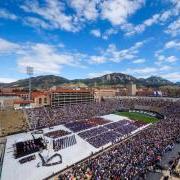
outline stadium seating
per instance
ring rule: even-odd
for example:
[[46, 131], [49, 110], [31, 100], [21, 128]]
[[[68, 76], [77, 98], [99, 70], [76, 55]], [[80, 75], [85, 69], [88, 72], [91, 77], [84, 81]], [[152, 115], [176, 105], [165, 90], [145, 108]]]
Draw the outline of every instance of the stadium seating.
[[[155, 168], [157, 168], [162, 157], [167, 151], [168, 147], [173, 147], [180, 137], [180, 101], [174, 102], [170, 100], [138, 98], [130, 99], [132, 98], [127, 98], [120, 101], [124, 108], [129, 109], [133, 109], [137, 105], [144, 106], [149, 108], [149, 110], [157, 110], [161, 114], [165, 115], [165, 119], [162, 119], [131, 137], [124, 141], [116, 143], [110, 148], [99, 154], [88, 158], [89, 159], [77, 164], [59, 175], [59, 179], [67, 180], [72, 179], [128, 179], [146, 179], [146, 176], [149, 171]], [[127, 133], [142, 125], [136, 122], [134, 122], [117, 128], [113, 125], [105, 125], [106, 129], [108, 127], [112, 129], [112, 131], [123, 133]], [[103, 137], [102, 134], [98, 135], [95, 139], [94, 137], [90, 138], [90, 143], [95, 141], [96, 148], [102, 145], [101, 143], [104, 136], [107, 140], [113, 141], [116, 137], [117, 132], [114, 134], [105, 132]], [[89, 131], [87, 134], [91, 134]], [[86, 136], [82, 132], [82, 135]]]

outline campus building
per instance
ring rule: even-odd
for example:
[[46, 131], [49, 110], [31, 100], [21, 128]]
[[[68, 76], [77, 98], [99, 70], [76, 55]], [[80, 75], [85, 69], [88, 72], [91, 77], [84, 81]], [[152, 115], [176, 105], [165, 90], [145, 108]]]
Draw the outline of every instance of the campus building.
[[38, 92], [32, 92], [31, 97], [33, 101], [34, 107], [36, 107], [49, 106], [50, 104], [50, 93], [49, 92], [45, 92], [44, 90], [44, 92], [40, 91]]
[[131, 83], [127, 85], [128, 93], [129, 96], [135, 96], [137, 91], [136, 86], [136, 84]]
[[97, 101], [101, 101], [103, 98], [114, 97], [117, 95], [118, 91], [117, 87], [116, 89], [112, 88], [95, 88], [94, 91], [94, 96], [96, 100]]
[[92, 90], [79, 88], [77, 89], [69, 89], [57, 88], [56, 90], [52, 91], [50, 96], [51, 100], [51, 105], [52, 107], [63, 106], [67, 104], [73, 104], [82, 103], [86, 103], [94, 101], [94, 95]]

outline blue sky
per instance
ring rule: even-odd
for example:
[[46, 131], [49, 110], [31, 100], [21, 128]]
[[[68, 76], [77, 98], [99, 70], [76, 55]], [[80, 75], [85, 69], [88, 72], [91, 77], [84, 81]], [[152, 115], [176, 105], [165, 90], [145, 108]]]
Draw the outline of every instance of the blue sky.
[[59, 75], [70, 79], [81, 78], [89, 78], [99, 76], [108, 73], [117, 72], [126, 73], [138, 77], [148, 77], [152, 75], [160, 76], [175, 82], [180, 81], [180, 0], [79, 0], [0, 0], [0, 82], [8, 82], [27, 77], [26, 73], [26, 66], [30, 66], [34, 67], [34, 75], [41, 75], [50, 74]]

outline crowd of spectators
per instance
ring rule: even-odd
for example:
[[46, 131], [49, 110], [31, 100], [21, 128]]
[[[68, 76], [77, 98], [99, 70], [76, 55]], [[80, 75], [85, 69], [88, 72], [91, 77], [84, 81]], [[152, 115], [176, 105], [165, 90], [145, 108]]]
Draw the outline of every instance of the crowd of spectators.
[[[121, 108], [121, 101], [106, 101], [102, 103], [98, 102], [95, 102], [84, 104], [64, 105], [66, 106], [54, 108], [48, 107], [44, 107], [31, 109], [27, 109], [26, 112], [28, 119], [30, 123], [30, 128], [33, 129], [48, 127], [61, 124], [65, 124], [69, 122], [80, 121], [78, 120], [92, 119], [92, 125], [93, 123], [94, 125], [93, 121], [97, 123], [98, 121], [93, 118], [93, 120], [92, 117], [105, 115], [113, 112]], [[106, 123], [101, 120], [98, 120], [103, 124]]]
[[[169, 146], [173, 147], [180, 135], [180, 101], [174, 101], [165, 99], [135, 98], [127, 98], [123, 99], [106, 100], [103, 102], [95, 102], [87, 104], [80, 104], [55, 108], [41, 108], [30, 110], [32, 109], [27, 110], [27, 114], [32, 128], [38, 128], [47, 127], [60, 124], [65, 124], [71, 122], [75, 122], [94, 117], [109, 114], [122, 109], [143, 109], [151, 111], [155, 111], [166, 116], [164, 118], [138, 133], [127, 140], [113, 145], [110, 149], [104, 151], [100, 155], [91, 157], [87, 160], [71, 168], [67, 171], [59, 176], [59, 179], [67, 180], [75, 178], [78, 179], [86, 179], [87, 174], [91, 174], [91, 179], [144, 179], [147, 172], [157, 167], [163, 155]], [[119, 127], [115, 129], [112, 129], [112, 132], [103, 132], [95, 137], [89, 138], [93, 144], [97, 147], [101, 146], [102, 138], [102, 133], [107, 142], [112, 141], [117, 138], [119, 134], [128, 133], [135, 129], [139, 123], [133, 124], [130, 123], [127, 129]], [[85, 128], [78, 128], [75, 132], [86, 129], [86, 125]], [[94, 127], [91, 125], [87, 128]]]
[[61, 124], [65, 124], [69, 122], [77, 121], [86, 119], [90, 119], [93, 117], [99, 116], [106, 115], [119, 110], [123, 108], [132, 109], [137, 109], [141, 107], [141, 106], [149, 110], [156, 111], [160, 112], [164, 104], [167, 103], [166, 107], [167, 106], [171, 104], [171, 101], [166, 102], [168, 101], [161, 99], [157, 99], [156, 102], [152, 99], [141, 99], [137, 98], [132, 100], [133, 99], [128, 98], [130, 99], [125, 98], [127, 99], [122, 99], [106, 100], [102, 102], [93, 102], [85, 104], [66, 105], [62, 107], [43, 107], [39, 108], [27, 109], [26, 112], [28, 119], [30, 123], [30, 128], [33, 129], [48, 127]]
[[[162, 119], [156, 123], [155, 123], [131, 137], [126, 140], [119, 143], [116, 143], [112, 146], [98, 155], [89, 157], [88, 159], [80, 163], [61, 173], [59, 179], [67, 180], [75, 178], [76, 179], [97, 179], [101, 180], [106, 179], [145, 179], [147, 172], [152, 170], [158, 167], [162, 157], [166, 151], [169, 146], [173, 147], [173, 146], [177, 141], [180, 137], [180, 101], [175, 102], [168, 100], [168, 101], [160, 99], [155, 100], [153, 99], [140, 99], [130, 99], [120, 100], [117, 104], [122, 104], [124, 108], [129, 108], [133, 109], [136, 106], [147, 107], [151, 110], [156, 110], [161, 114], [165, 115], [165, 119]], [[108, 138], [113, 134], [109, 134]]]

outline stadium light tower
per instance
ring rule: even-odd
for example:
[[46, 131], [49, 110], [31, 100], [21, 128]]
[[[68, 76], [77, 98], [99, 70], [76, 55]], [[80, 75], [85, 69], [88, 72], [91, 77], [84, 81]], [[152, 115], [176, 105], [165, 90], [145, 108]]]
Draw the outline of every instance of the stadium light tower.
[[29, 75], [29, 100], [31, 100], [31, 76], [33, 75], [34, 69], [33, 67], [29, 66], [27, 66], [27, 75]]

